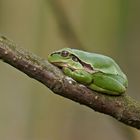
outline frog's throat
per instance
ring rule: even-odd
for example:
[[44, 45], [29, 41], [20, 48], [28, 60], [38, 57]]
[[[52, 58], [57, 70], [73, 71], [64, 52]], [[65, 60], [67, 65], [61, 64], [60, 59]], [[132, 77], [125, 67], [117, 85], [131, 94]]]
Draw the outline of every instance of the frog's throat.
[[64, 67], [67, 67], [67, 64], [66, 63], [56, 62], [51, 62], [51, 63], [61, 69]]
[[[56, 62], [50, 62], [61, 69], [62, 69], [66, 67], [73, 71], [78, 70], [76, 67], [71, 67], [68, 63]], [[80, 69], [83, 70], [85, 69]]]

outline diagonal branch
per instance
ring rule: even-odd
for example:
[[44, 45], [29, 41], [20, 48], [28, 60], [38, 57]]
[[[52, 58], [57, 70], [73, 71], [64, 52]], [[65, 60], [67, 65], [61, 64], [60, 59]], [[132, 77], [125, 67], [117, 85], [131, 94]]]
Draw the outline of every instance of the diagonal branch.
[[84, 48], [75, 31], [70, 21], [69, 20], [68, 15], [67, 15], [61, 2], [56, 0], [47, 0], [46, 3], [47, 1], [50, 6], [55, 17], [57, 25], [58, 25], [58, 28], [60, 32], [60, 34], [64, 40], [65, 40], [68, 45], [69, 43], [69, 47], [76, 46], [78, 46], [80, 48]]
[[18, 69], [26, 74], [30, 77], [33, 78], [42, 83], [49, 88], [55, 93], [62, 96], [89, 107], [96, 111], [106, 114], [107, 114], [115, 118], [119, 121], [124, 123], [130, 126], [140, 129], [140, 103], [139, 103], [130, 97], [126, 94], [125, 94], [121, 96], [111, 96], [102, 94], [95, 92], [65, 76], [59, 69], [51, 64], [45, 59], [43, 59], [35, 55], [16, 46], [15, 44], [4, 37], [0, 36], [0, 59]]

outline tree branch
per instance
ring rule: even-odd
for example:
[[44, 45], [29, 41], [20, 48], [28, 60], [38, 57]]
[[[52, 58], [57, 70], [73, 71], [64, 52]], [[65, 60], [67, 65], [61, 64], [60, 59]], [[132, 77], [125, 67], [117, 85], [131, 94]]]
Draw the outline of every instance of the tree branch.
[[125, 94], [121, 96], [111, 96], [95, 92], [65, 76], [61, 71], [61, 70], [51, 64], [45, 59], [43, 59], [33, 54], [18, 47], [11, 41], [10, 41], [4, 37], [0, 36], [0, 59], [9, 64], [13, 66], [26, 74], [30, 77], [35, 79], [42, 83], [49, 88], [55, 93], [62, 96], [89, 107], [96, 111], [109, 115], [115, 118], [119, 121], [124, 123], [130, 126], [140, 129], [140, 103], [139, 103], [130, 97], [126, 94]]

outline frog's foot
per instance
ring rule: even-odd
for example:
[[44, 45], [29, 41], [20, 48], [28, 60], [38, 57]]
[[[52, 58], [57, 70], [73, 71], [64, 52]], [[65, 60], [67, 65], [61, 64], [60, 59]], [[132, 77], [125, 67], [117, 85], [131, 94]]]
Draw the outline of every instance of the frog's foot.
[[97, 85], [92, 84], [88, 86], [89, 88], [93, 90], [98, 92], [103, 93], [110, 95], [120, 95], [123, 94], [115, 91], [112, 91], [105, 89], [102, 88], [97, 86]]

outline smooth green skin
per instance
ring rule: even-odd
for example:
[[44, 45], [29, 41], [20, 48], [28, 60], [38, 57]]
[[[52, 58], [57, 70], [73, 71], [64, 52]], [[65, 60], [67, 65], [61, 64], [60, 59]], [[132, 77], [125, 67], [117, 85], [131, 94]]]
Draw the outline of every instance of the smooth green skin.
[[[124, 93], [125, 93], [128, 83], [126, 75], [122, 72], [120, 68], [113, 59], [107, 56], [101, 55], [102, 54], [91, 53], [79, 50], [67, 48], [65, 48], [54, 52], [48, 56], [48, 61], [53, 64], [63, 69], [64, 74], [72, 78], [78, 82], [83, 84], [90, 88], [90, 89], [103, 93], [111, 95], [120, 95]], [[61, 55], [63, 51], [65, 51], [69, 52], [69, 55], [64, 57], [64, 56]], [[78, 58], [79, 61], [77, 62], [72, 59], [74, 56]]]

